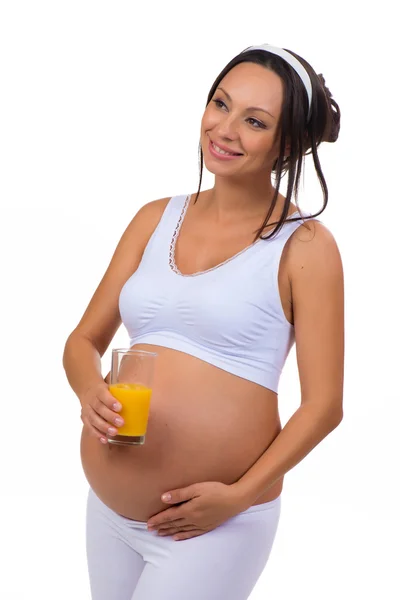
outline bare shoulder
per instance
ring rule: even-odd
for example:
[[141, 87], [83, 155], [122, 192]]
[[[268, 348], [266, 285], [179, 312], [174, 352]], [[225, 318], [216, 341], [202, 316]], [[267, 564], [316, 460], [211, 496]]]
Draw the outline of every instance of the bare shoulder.
[[304, 224], [297, 228], [291, 237], [288, 252], [288, 273], [290, 280], [296, 277], [300, 271], [307, 267], [307, 271], [317, 275], [319, 270], [323, 270], [330, 268], [340, 272], [342, 268], [341, 255], [336, 241], [333, 234], [326, 225], [319, 221], [314, 219], [305, 220]]
[[161, 216], [171, 198], [169, 196], [164, 198], [154, 200], [147, 203], [143, 205], [143, 207], [139, 210], [144, 210], [144, 209], [149, 212], [157, 213], [158, 212]]
[[163, 214], [170, 199], [170, 197], [163, 198], [151, 201], [145, 204], [141, 207], [133, 218], [130, 224], [132, 228], [136, 228], [135, 226], [140, 223], [140, 227], [144, 229], [144, 237], [150, 232], [152, 233], [158, 224]]
[[[136, 269], [146, 246], [149, 240], [161, 219], [163, 214], [170, 199], [170, 196], [145, 203], [136, 213], [128, 224], [121, 238], [116, 250], [119, 255], [127, 261], [127, 268], [132, 271]], [[131, 260], [131, 264], [129, 266], [129, 256]]]

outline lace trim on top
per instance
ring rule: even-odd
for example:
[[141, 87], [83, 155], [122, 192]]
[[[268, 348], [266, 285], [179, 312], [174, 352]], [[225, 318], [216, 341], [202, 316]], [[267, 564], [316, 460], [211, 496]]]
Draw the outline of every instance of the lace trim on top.
[[172, 270], [177, 274], [184, 276], [177, 267], [175, 263], [175, 248], [177, 239], [182, 223], [185, 214], [188, 207], [189, 201], [191, 196], [189, 194], [186, 199], [176, 226], [170, 243], [169, 256], [169, 265]]
[[[190, 274], [182, 274], [175, 263], [175, 248], [183, 220], [187, 210], [191, 196], [189, 194], [186, 199], [172, 237], [169, 252], [169, 266], [173, 272], [183, 277], [193, 277], [210, 272], [222, 266], [231, 261], [261, 241], [265, 241], [260, 238], [231, 257], [219, 264], [206, 270], [201, 271]], [[300, 213], [297, 211], [289, 216], [292, 216]]]

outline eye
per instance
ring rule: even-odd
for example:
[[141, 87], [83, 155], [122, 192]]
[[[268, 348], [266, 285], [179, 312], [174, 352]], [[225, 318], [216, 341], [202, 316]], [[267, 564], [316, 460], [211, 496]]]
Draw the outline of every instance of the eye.
[[248, 120], [252, 121], [257, 124], [257, 127], [255, 128], [265, 128], [265, 125], [259, 121], [253, 118], [249, 118]]
[[225, 106], [224, 102], [221, 100], [217, 99], [212, 101], [218, 106], [218, 104], [221, 104]]
[[[252, 118], [249, 118], [246, 120], [251, 121], [255, 124], [252, 127], [265, 129], [266, 127], [264, 124], [256, 119]], [[212, 101], [216, 104], [216, 106], [220, 108], [219, 104], [220, 105], [226, 106], [224, 102], [223, 101], [219, 99], [216, 99]]]

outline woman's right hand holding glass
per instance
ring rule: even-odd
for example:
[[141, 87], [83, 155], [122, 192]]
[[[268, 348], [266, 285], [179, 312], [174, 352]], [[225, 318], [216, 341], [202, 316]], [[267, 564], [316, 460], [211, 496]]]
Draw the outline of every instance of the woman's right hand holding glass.
[[124, 422], [122, 418], [117, 412], [121, 410], [122, 406], [110, 392], [108, 386], [105, 382], [100, 382], [87, 390], [81, 398], [81, 419], [83, 423], [88, 429], [89, 433], [98, 438], [100, 442], [107, 444], [107, 435], [112, 436], [117, 434], [117, 427], [121, 427]]

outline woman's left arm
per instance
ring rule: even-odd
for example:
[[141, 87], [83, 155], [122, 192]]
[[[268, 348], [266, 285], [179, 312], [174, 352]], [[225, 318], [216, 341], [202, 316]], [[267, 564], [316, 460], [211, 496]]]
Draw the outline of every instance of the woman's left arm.
[[266, 451], [239, 480], [231, 486], [240, 500], [246, 504], [252, 503], [297, 464], [341, 422], [343, 415], [344, 339], [344, 278], [340, 252], [330, 231], [320, 221], [310, 221], [311, 231], [299, 226], [289, 241], [287, 260], [292, 296], [297, 360], [301, 391], [301, 404]]

